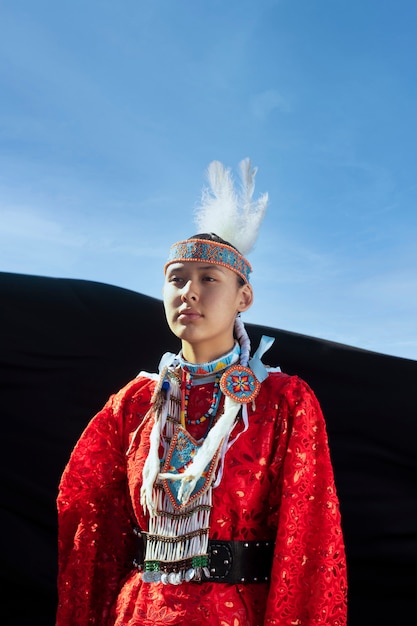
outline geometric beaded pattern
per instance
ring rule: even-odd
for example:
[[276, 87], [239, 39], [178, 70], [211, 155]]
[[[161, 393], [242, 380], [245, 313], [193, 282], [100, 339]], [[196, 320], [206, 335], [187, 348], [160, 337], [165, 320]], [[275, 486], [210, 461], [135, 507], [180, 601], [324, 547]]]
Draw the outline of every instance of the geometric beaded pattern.
[[232, 398], [235, 402], [242, 403], [247, 403], [255, 399], [259, 392], [260, 388], [260, 383], [249, 368], [239, 365], [232, 365], [223, 374], [220, 381], [220, 388], [224, 394]]
[[[190, 464], [201, 446], [201, 442], [197, 442], [188, 432], [182, 428], [178, 428], [173, 438], [166, 458], [163, 467], [163, 472], [179, 474], [183, 473]], [[207, 491], [211, 484], [213, 475], [217, 464], [218, 452], [216, 452], [198, 481], [186, 505], [187, 506], [191, 505], [194, 501]], [[184, 507], [178, 499], [178, 494], [180, 487], [179, 481], [175, 481], [163, 479], [162, 482], [165, 492], [171, 500], [171, 503], [176, 511], [181, 511]]]
[[169, 254], [164, 270], [165, 274], [169, 265], [176, 262], [192, 261], [203, 262], [224, 266], [232, 270], [240, 276], [247, 284], [249, 281], [249, 275], [252, 270], [251, 266], [247, 260], [235, 249], [228, 245], [200, 239], [190, 239], [175, 243], [171, 246]]

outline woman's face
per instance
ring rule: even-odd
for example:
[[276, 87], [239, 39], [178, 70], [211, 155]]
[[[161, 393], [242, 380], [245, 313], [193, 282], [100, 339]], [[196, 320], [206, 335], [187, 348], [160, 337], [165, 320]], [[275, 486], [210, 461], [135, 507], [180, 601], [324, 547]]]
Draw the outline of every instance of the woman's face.
[[168, 323], [173, 333], [182, 340], [183, 357], [191, 362], [201, 363], [217, 358], [232, 348], [234, 343], [233, 331], [235, 319], [237, 314], [248, 309], [252, 305], [253, 295], [250, 285], [239, 285], [237, 274], [228, 268], [203, 262], [186, 261], [170, 265], [167, 269], [163, 291], [164, 305]]

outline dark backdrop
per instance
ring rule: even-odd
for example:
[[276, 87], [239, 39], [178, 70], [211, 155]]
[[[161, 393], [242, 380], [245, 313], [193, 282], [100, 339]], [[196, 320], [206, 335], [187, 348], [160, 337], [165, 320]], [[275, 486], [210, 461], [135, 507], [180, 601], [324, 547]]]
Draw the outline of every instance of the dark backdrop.
[[[56, 522], [55, 501], [59, 479], [74, 444], [88, 421], [113, 393], [143, 369], [155, 371], [163, 351], [178, 351], [179, 345], [166, 325], [161, 301], [132, 291], [89, 281], [0, 273], [0, 392], [2, 424], [1, 441], [1, 580], [2, 600], [0, 623], [4, 626], [53, 626], [56, 602]], [[263, 360], [289, 373], [297, 373], [311, 385], [320, 400], [325, 415], [342, 513], [349, 572], [349, 626], [412, 624], [416, 620], [417, 558], [416, 438], [417, 434], [417, 362], [370, 352], [282, 330], [247, 324], [254, 350], [262, 334], [273, 335], [277, 340]]]

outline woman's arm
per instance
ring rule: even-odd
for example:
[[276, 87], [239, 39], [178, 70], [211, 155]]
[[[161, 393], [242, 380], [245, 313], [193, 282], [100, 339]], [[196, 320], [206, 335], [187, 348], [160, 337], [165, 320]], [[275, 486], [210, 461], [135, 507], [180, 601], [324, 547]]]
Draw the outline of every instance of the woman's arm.
[[134, 430], [150, 398], [149, 381], [137, 379], [110, 399], [103, 409], [92, 419], [76, 445], [61, 480], [57, 502], [59, 529], [59, 562], [58, 589], [59, 599], [56, 626], [85, 626], [95, 624], [102, 626], [106, 624], [111, 607], [116, 598], [123, 579], [131, 569], [134, 541], [132, 532], [133, 516], [128, 494], [126, 474], [126, 453], [129, 433]]
[[277, 403], [280, 430], [276, 464], [271, 468], [279, 502], [274, 514], [277, 532], [270, 589], [265, 620], [265, 625], [294, 626], [316, 626], [321, 625], [346, 626], [346, 565], [338, 499], [336, 493], [325, 424], [319, 403], [310, 388], [298, 377], [289, 377]]

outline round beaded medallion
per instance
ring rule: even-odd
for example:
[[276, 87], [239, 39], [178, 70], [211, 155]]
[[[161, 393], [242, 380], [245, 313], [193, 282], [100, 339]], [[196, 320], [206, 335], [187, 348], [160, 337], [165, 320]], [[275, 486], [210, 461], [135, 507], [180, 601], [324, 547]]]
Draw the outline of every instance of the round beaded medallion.
[[222, 392], [226, 395], [230, 397], [235, 401], [239, 403], [246, 403], [250, 402], [258, 395], [260, 388], [260, 384], [250, 369], [241, 365], [233, 365], [225, 371], [220, 380], [220, 387]]

